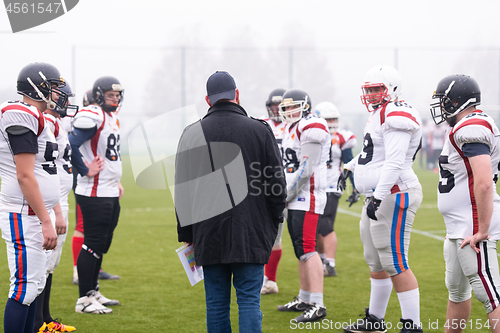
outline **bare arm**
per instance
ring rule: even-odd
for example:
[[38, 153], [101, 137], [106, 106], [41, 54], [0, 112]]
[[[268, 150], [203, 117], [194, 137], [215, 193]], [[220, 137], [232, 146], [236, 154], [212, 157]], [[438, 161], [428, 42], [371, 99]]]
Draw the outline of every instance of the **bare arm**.
[[472, 170], [474, 182], [473, 186], [478, 215], [478, 232], [472, 236], [466, 238], [463, 242], [462, 247], [468, 244], [479, 254], [480, 249], [476, 247], [476, 244], [481, 241], [489, 238], [489, 228], [493, 212], [493, 185], [491, 165], [491, 160], [489, 155], [478, 155], [469, 158], [470, 165]]
[[66, 221], [62, 213], [61, 207], [59, 202], [53, 209], [54, 211], [56, 220], [55, 221], [55, 226], [57, 235], [61, 235], [66, 234], [67, 230], [66, 223]]
[[21, 190], [27, 201], [41, 222], [44, 239], [42, 247], [47, 250], [50, 250], [55, 248], [57, 244], [57, 235], [48, 212], [45, 206], [34, 171], [35, 161], [35, 154], [29, 153], [19, 153], [14, 156], [17, 177]]

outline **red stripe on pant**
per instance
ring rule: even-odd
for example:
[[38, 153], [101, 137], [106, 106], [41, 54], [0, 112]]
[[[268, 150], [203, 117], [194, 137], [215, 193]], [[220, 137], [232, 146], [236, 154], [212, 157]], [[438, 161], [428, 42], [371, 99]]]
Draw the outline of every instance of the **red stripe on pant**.
[[303, 227], [302, 234], [303, 232], [303, 252], [305, 253], [316, 252], [316, 243], [317, 227], [319, 216], [319, 214], [309, 212], [305, 212]]

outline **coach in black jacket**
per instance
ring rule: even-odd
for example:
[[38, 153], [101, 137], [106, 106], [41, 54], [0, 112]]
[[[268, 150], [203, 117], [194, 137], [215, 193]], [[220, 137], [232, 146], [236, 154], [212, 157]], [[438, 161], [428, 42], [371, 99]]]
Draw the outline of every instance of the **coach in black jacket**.
[[178, 224], [178, 241], [193, 243], [197, 265], [203, 266], [207, 311], [207, 332], [231, 332], [231, 327], [229, 314], [232, 276], [239, 304], [239, 332], [261, 332], [260, 290], [263, 282], [263, 266], [268, 262], [279, 224], [283, 222], [283, 212], [286, 196], [286, 186], [280, 154], [273, 134], [268, 125], [250, 117], [239, 104], [239, 92], [232, 77], [226, 72], [218, 71], [208, 78], [206, 102], [211, 106], [204, 118], [186, 128], [180, 140], [176, 161], [175, 205]]

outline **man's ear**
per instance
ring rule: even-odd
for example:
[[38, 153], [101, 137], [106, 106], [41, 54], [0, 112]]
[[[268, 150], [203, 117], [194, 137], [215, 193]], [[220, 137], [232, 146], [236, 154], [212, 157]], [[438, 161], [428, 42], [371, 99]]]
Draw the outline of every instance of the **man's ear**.
[[239, 91], [237, 88], [235, 91], [235, 99], [237, 104], [240, 105], [239, 95]]
[[211, 107], [212, 105], [210, 102], [208, 95], [206, 95], [205, 98], [206, 101], [209, 106]]

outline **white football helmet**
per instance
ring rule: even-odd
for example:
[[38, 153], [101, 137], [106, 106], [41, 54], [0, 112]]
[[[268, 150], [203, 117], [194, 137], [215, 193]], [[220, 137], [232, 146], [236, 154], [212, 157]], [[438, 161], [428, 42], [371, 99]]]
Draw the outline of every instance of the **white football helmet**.
[[320, 102], [314, 109], [313, 113], [327, 120], [329, 132], [333, 134], [338, 130], [339, 126], [339, 122], [340, 114], [338, 109], [333, 103], [329, 102]]
[[311, 112], [311, 100], [308, 94], [302, 90], [296, 89], [290, 89], [285, 92], [281, 103], [279, 106], [279, 113], [284, 123], [294, 123], [298, 121]]
[[401, 78], [397, 70], [390, 66], [384, 65], [372, 67], [367, 73], [362, 88], [361, 102], [366, 106], [368, 111], [371, 112], [377, 110], [382, 107], [390, 101], [395, 101], [401, 93]]

